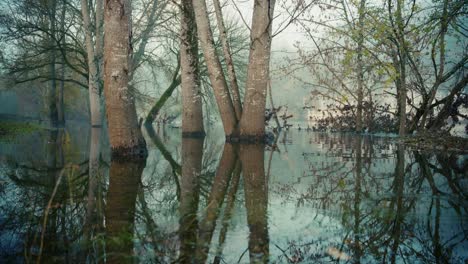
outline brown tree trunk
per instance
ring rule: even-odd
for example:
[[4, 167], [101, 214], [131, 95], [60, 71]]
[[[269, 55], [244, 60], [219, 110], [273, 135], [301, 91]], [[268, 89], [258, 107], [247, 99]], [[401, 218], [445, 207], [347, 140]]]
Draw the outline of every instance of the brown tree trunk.
[[232, 100], [218, 55], [217, 56], [213, 38], [213, 36], [209, 21], [209, 17], [205, 0], [193, 0], [193, 6], [199, 39], [201, 45], [208, 70], [208, 73], [217, 103], [221, 118], [223, 123], [225, 134], [228, 138], [236, 134], [237, 134], [237, 120]]
[[109, 0], [105, 2], [104, 15], [104, 89], [106, 101], [106, 110], [110, 142], [113, 156], [129, 156], [146, 155], [146, 145], [143, 137], [138, 125], [134, 96], [129, 88], [129, 75], [131, 71], [130, 60], [132, 52], [131, 41], [131, 8], [129, 0]]
[[399, 104], [399, 135], [402, 136], [406, 135], [406, 97], [407, 93], [406, 74], [406, 65], [408, 60], [407, 54], [407, 50], [404, 37], [405, 33], [405, 24], [403, 19], [402, 10], [404, 4], [404, 0], [397, 0], [396, 22], [397, 26], [397, 36], [399, 47], [399, 51], [400, 61], [399, 59], [400, 74], [398, 78], [400, 79]]
[[181, 39], [180, 54], [181, 76], [182, 98], [183, 107], [182, 120], [182, 132], [183, 136], [205, 136], [203, 121], [202, 100], [200, 88], [198, 57], [198, 50], [197, 27], [195, 21], [195, 16], [191, 1], [182, 1], [181, 6], [182, 11], [181, 24]]
[[219, 0], [214, 0], [213, 2], [215, 10], [218, 28], [220, 34], [220, 38], [227, 67], [227, 71], [230, 83], [231, 93], [234, 107], [236, 114], [237, 119], [240, 120], [242, 115], [242, 106], [241, 101], [240, 92], [235, 71], [234, 65], [229, 44], [228, 42], [227, 33], [224, 23], [221, 6]]
[[92, 31], [90, 18], [90, 14], [88, 8], [88, 4], [87, 0], [81, 0], [81, 8], [83, 20], [83, 24], [85, 32], [85, 38], [87, 53], [88, 75], [88, 90], [89, 98], [90, 118], [90, 122], [93, 127], [100, 127], [102, 122], [100, 110], [99, 93], [99, 85], [98, 87], [99, 79], [96, 61], [95, 49], [92, 36]]
[[252, 25], [250, 38], [251, 40], [248, 69], [247, 73], [246, 92], [244, 103], [244, 108], [240, 125], [240, 130], [241, 140], [246, 140], [263, 141], [265, 133], [265, 109], [266, 103], [267, 85], [269, 78], [269, 70], [271, 43], [271, 30], [275, 0], [260, 0], [254, 2], [254, 8], [252, 20]]

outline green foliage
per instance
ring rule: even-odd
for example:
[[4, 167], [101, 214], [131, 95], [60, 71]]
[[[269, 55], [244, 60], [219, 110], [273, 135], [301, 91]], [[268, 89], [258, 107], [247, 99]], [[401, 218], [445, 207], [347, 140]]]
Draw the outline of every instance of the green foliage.
[[23, 122], [5, 121], [0, 121], [0, 141], [7, 141], [11, 140], [17, 135], [24, 134], [28, 134], [32, 133], [41, 129], [40, 126], [33, 124]]

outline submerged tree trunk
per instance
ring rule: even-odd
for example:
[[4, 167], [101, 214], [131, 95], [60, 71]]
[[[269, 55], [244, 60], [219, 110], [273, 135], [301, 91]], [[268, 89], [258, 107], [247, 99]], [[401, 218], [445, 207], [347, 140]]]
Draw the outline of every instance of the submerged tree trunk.
[[215, 10], [218, 28], [222, 45], [227, 68], [228, 77], [229, 77], [232, 98], [233, 104], [236, 114], [237, 119], [240, 120], [242, 115], [242, 107], [239, 87], [236, 75], [233, 61], [229, 44], [228, 40], [227, 33], [224, 23], [221, 6], [219, 0], [214, 0], [213, 2]]
[[182, 117], [182, 132], [183, 136], [205, 136], [203, 121], [202, 100], [200, 88], [198, 53], [197, 27], [195, 21], [195, 15], [191, 1], [182, 1], [181, 6], [182, 11], [181, 26], [181, 39], [180, 52], [181, 78], [183, 110]]
[[201, 45], [208, 70], [208, 74], [209, 76], [223, 124], [225, 133], [228, 138], [237, 134], [237, 120], [232, 100], [218, 55], [217, 56], [213, 38], [213, 36], [209, 21], [209, 17], [205, 0], [197, 0], [193, 2], [193, 6], [199, 39]]
[[246, 93], [244, 101], [244, 108], [240, 125], [240, 130], [241, 140], [263, 141], [265, 133], [265, 112], [267, 87], [269, 76], [269, 70], [271, 43], [272, 35], [271, 37], [273, 15], [275, 0], [260, 0], [254, 2], [254, 8], [252, 20], [252, 25], [250, 38], [251, 40], [248, 69], [247, 74]]
[[104, 89], [106, 101], [106, 110], [109, 134], [109, 138], [112, 150], [112, 156], [136, 156], [141, 155], [146, 156], [146, 145], [138, 124], [134, 96], [129, 88], [129, 75], [131, 71], [130, 60], [132, 52], [131, 41], [131, 9], [130, 2], [126, 0], [110, 0], [105, 2], [104, 22]]

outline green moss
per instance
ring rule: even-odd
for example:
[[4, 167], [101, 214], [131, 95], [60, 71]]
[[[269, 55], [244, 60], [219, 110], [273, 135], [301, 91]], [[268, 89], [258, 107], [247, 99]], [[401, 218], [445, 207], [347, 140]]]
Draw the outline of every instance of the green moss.
[[25, 134], [29, 134], [33, 132], [41, 129], [39, 125], [22, 122], [6, 121], [0, 121], [0, 141], [10, 140], [12, 139], [17, 135]]

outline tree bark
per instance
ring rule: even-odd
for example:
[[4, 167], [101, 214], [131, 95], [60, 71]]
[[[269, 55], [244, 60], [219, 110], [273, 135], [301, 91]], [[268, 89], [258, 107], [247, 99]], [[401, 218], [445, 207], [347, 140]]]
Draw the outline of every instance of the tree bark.
[[218, 55], [217, 56], [215, 46], [214, 44], [212, 31], [210, 26], [206, 3], [205, 0], [193, 0], [193, 7], [197, 26], [197, 30], [200, 42], [208, 70], [209, 77], [214, 93], [227, 138], [237, 135], [237, 120], [232, 100]]
[[55, 41], [56, 35], [56, 6], [57, 8], [56, 0], [49, 0], [48, 3], [49, 12], [50, 34], [49, 38], [50, 52], [50, 57], [49, 72], [51, 80], [50, 82], [49, 99], [49, 110], [50, 118], [52, 126], [56, 126], [58, 123], [57, 98], [57, 93], [56, 70], [56, 45]]
[[250, 39], [251, 39], [248, 70], [247, 72], [246, 93], [244, 101], [244, 108], [240, 125], [240, 130], [241, 140], [256, 141], [263, 141], [265, 133], [265, 109], [266, 103], [267, 85], [269, 77], [269, 70], [271, 43], [272, 38], [271, 34], [272, 28], [273, 15], [275, 0], [260, 0], [254, 2], [254, 7]]
[[183, 136], [205, 136], [203, 121], [202, 100], [200, 88], [198, 53], [198, 49], [197, 28], [195, 20], [195, 14], [193, 10], [193, 6], [191, 1], [182, 1], [181, 6], [182, 11], [181, 24], [181, 41], [180, 50], [181, 54], [180, 59], [181, 71], [182, 101], [183, 105], [182, 122], [182, 132]]
[[104, 89], [106, 101], [106, 111], [108, 124], [109, 136], [113, 157], [134, 156], [147, 156], [146, 145], [144, 139], [138, 125], [134, 96], [129, 88], [129, 75], [131, 71], [130, 59], [132, 54], [131, 39], [131, 8], [129, 0], [109, 0], [105, 2], [104, 15]]
[[226, 63], [228, 76], [229, 78], [232, 98], [233, 104], [237, 119], [240, 120], [242, 115], [242, 106], [240, 92], [236, 75], [233, 61], [229, 44], [228, 40], [227, 33], [224, 23], [221, 6], [219, 0], [214, 0], [213, 2], [215, 10], [218, 28], [220, 35], [220, 39], [222, 44], [224, 56]]
[[397, 0], [396, 20], [397, 28], [397, 40], [399, 44], [399, 60], [400, 74], [399, 79], [400, 79], [399, 104], [399, 135], [403, 137], [406, 133], [406, 94], [407, 96], [406, 78], [407, 51], [405, 42], [404, 31], [405, 25], [402, 14], [402, 9], [404, 4], [404, 0]]
[[363, 128], [363, 96], [364, 72], [363, 58], [364, 35], [364, 27], [365, 5], [365, 0], [361, 0], [359, 10], [358, 32], [357, 55], [358, 77], [357, 83], [358, 85], [357, 97], [357, 101], [356, 124], [356, 132], [361, 133]]
[[81, 8], [83, 20], [83, 24], [85, 32], [85, 38], [87, 53], [88, 75], [88, 90], [89, 98], [90, 118], [90, 122], [93, 127], [100, 127], [102, 122], [100, 110], [98, 79], [97, 60], [95, 53], [95, 49], [92, 36], [92, 31], [90, 18], [90, 14], [88, 8], [88, 4], [87, 0], [81, 0]]

